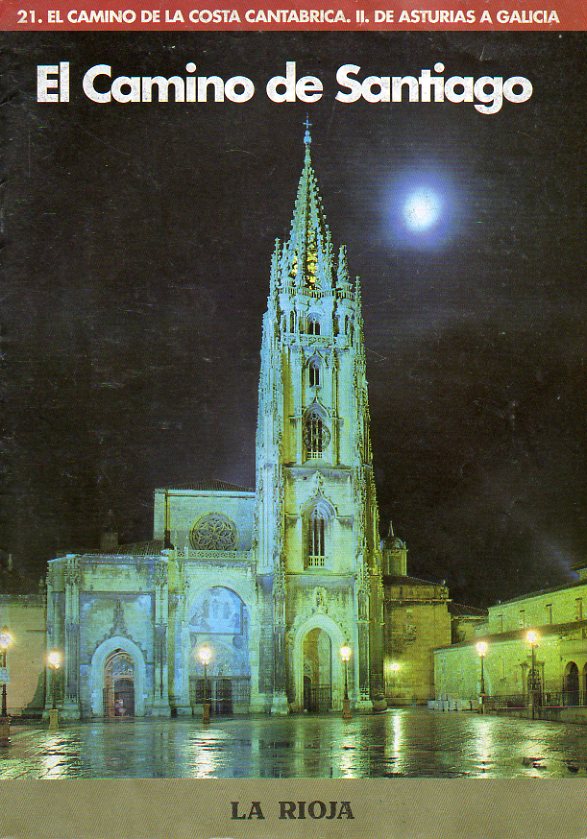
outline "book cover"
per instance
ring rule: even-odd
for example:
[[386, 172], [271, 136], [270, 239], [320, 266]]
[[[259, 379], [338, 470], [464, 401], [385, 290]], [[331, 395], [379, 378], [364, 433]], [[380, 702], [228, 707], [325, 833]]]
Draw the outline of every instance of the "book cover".
[[8, 836], [243, 837], [580, 836], [587, 767], [584, 382], [585, 256], [585, 14], [578, 3], [415, 3], [205, 7], [200, 4], [39, 3], [3, 4], [3, 129], [2, 485], [0, 527], [1, 834]]

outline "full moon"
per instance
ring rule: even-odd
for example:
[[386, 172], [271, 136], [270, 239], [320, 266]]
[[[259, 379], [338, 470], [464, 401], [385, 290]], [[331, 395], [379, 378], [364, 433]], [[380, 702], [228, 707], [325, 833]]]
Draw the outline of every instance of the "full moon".
[[441, 206], [441, 201], [438, 195], [430, 188], [421, 188], [408, 195], [403, 208], [404, 221], [409, 229], [415, 232], [423, 232], [428, 230], [436, 224], [440, 218]]

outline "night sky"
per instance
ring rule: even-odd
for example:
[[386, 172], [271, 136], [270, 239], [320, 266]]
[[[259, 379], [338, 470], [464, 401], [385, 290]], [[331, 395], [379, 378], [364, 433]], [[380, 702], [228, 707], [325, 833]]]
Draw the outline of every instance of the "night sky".
[[[254, 484], [254, 445], [261, 320], [265, 308], [273, 240], [287, 234], [303, 158], [302, 123], [308, 110], [313, 126], [313, 157], [335, 243], [348, 243], [350, 271], [362, 277], [373, 444], [382, 526], [392, 517], [396, 532], [408, 541], [411, 574], [446, 580], [455, 599], [478, 606], [570, 580], [570, 566], [587, 555], [585, 441], [585, 156], [586, 104], [583, 34], [161, 34], [3, 35], [8, 104], [4, 106], [5, 185], [2, 338], [3, 419], [0, 545], [35, 582], [55, 553], [94, 548], [110, 508], [124, 542], [150, 537], [154, 487], [212, 477], [249, 486]], [[336, 104], [335, 71], [345, 62], [360, 64], [365, 74], [414, 75], [442, 59], [447, 75], [525, 75], [535, 85], [532, 100], [486, 116], [467, 104]], [[181, 75], [191, 59], [202, 75], [248, 75], [258, 92], [248, 104], [95, 105], [81, 94], [81, 75], [94, 63], [111, 63], [115, 74]], [[263, 90], [268, 78], [283, 71], [286, 60], [297, 60], [300, 74], [317, 74], [325, 83], [324, 100], [311, 106], [271, 104]], [[408, 234], [401, 215], [403, 197], [420, 186], [432, 187], [442, 202], [441, 219], [432, 232]], [[68, 106], [35, 103], [36, 64], [71, 61], [72, 101]]]

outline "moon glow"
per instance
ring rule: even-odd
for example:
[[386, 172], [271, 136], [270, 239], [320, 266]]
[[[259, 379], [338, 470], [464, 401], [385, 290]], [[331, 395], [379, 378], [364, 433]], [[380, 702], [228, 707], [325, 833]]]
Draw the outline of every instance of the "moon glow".
[[424, 232], [430, 229], [436, 225], [440, 218], [442, 203], [440, 198], [436, 192], [429, 188], [424, 187], [416, 190], [408, 195], [403, 206], [403, 215], [404, 221], [409, 230], [416, 232]]

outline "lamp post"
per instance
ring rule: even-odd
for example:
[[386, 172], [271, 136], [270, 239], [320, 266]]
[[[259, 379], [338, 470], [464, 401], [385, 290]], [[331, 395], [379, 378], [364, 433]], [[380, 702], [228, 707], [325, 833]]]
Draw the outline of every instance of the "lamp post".
[[204, 645], [199, 648], [198, 655], [199, 659], [203, 666], [204, 674], [204, 689], [203, 702], [202, 723], [210, 723], [210, 703], [208, 693], [208, 686], [207, 669], [212, 657], [212, 650], [208, 645]]
[[539, 640], [539, 636], [537, 632], [533, 630], [529, 630], [526, 635], [526, 639], [531, 649], [531, 666], [529, 684], [529, 691], [531, 707], [531, 713], [532, 719], [535, 719], [535, 710], [537, 695], [536, 660], [536, 650]]
[[57, 692], [57, 686], [58, 672], [61, 666], [62, 658], [61, 653], [57, 650], [52, 650], [48, 653], [47, 660], [47, 664], [51, 672], [51, 689], [52, 693], [51, 704], [51, 708], [49, 712], [49, 729], [57, 729], [59, 726], [59, 713], [56, 702]]
[[396, 678], [401, 666], [398, 662], [390, 662], [389, 669], [392, 675], [391, 683], [392, 697], [393, 698], [395, 694], [396, 690]]
[[476, 645], [476, 649], [480, 659], [480, 692], [481, 706], [480, 711], [482, 715], [484, 712], [485, 689], [484, 668], [484, 660], [488, 650], [488, 644], [484, 641], [479, 641]]
[[9, 744], [10, 740], [10, 721], [7, 710], [7, 684], [8, 680], [7, 665], [7, 654], [8, 648], [13, 644], [13, 638], [6, 624], [0, 631], [0, 678], [2, 681], [2, 694], [0, 724], [0, 745], [4, 746]]
[[343, 645], [340, 649], [340, 655], [344, 665], [344, 688], [343, 709], [342, 718], [348, 720], [352, 718], [348, 693], [348, 663], [351, 657], [352, 652], [350, 647], [347, 645]]

